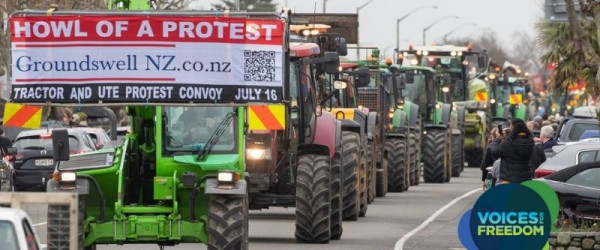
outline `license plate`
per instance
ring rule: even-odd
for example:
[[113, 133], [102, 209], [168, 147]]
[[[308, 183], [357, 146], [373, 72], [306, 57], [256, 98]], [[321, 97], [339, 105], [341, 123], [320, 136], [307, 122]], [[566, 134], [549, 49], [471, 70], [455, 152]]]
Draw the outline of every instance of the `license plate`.
[[39, 160], [35, 160], [35, 165], [38, 166], [48, 166], [53, 165], [53, 160], [51, 159], [37, 159]]

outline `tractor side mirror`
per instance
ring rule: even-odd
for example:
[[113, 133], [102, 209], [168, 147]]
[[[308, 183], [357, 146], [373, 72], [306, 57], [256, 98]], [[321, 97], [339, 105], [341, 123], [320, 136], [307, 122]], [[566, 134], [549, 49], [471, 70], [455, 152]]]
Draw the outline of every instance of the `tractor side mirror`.
[[7, 155], [12, 156], [16, 155], [17, 153], [17, 148], [15, 147], [11, 147], [7, 148]]
[[356, 82], [357, 87], [366, 87], [370, 83], [370, 79], [371, 75], [369, 68], [361, 68], [357, 70], [357, 84]]
[[403, 73], [404, 78], [403, 81], [406, 84], [413, 84], [415, 81], [415, 76], [414, 72], [410, 71], [408, 71]]
[[348, 54], [347, 43], [346, 39], [342, 37], [337, 37], [335, 38], [337, 45], [337, 51], [340, 56], [345, 56]]
[[486, 63], [487, 59], [487, 55], [485, 54], [478, 54], [478, 58], [477, 56], [478, 62], [478, 67], [481, 69], [485, 69], [487, 67]]
[[339, 72], [340, 61], [339, 60], [339, 54], [336, 52], [325, 52], [324, 57], [325, 59], [329, 59], [324, 64], [324, 71], [329, 74], [338, 74]]
[[68, 161], [70, 152], [69, 139], [68, 133], [66, 129], [58, 129], [52, 131], [53, 154], [53, 159], [55, 162], [60, 161]]
[[399, 89], [405, 89], [406, 83], [405, 74], [399, 74], [395, 76], [395, 80], [397, 84]]

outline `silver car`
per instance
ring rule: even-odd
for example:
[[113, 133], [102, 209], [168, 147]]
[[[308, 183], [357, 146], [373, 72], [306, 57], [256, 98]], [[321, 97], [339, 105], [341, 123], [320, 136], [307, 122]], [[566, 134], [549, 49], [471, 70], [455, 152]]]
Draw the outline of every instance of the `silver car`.
[[597, 141], [585, 141], [574, 143], [569, 143], [566, 145], [557, 145], [552, 148], [555, 154], [552, 158], [548, 158], [534, 173], [534, 178], [539, 178], [553, 173], [562, 169], [576, 165], [580, 163], [593, 162], [600, 162], [600, 142], [596, 140]]

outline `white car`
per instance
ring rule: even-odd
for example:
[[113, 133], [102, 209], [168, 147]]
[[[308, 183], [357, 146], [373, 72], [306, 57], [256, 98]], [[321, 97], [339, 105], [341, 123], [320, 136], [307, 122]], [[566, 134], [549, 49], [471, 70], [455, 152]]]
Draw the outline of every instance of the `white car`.
[[4, 250], [16, 250], [23, 249], [36, 250], [45, 249], [47, 246], [39, 244], [39, 239], [32, 226], [31, 221], [26, 213], [20, 209], [4, 208], [0, 207], [0, 248]]

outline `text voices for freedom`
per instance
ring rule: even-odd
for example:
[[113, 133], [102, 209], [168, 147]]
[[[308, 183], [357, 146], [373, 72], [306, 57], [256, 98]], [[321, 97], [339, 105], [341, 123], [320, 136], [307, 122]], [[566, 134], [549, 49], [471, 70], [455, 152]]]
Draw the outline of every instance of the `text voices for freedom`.
[[[43, 100], [65, 100], [65, 91], [63, 87], [19, 87], [13, 86], [14, 99]], [[172, 99], [174, 86], [124, 86], [125, 90], [125, 99]], [[182, 87], [177, 91], [178, 99], [187, 100], [222, 100], [223, 88], [199, 87]], [[238, 88], [235, 96], [235, 100], [260, 100], [262, 95], [267, 95], [269, 100], [276, 100], [276, 97], [270, 97], [268, 91], [257, 88]], [[122, 99], [120, 88], [123, 86], [97, 86], [98, 99]], [[93, 92], [92, 87], [75, 87], [71, 89], [68, 100], [87, 100], [92, 99]]]

